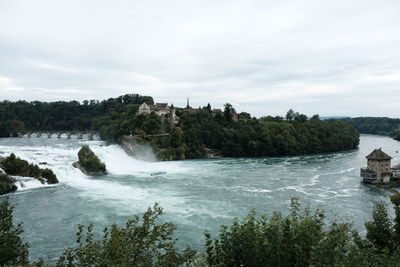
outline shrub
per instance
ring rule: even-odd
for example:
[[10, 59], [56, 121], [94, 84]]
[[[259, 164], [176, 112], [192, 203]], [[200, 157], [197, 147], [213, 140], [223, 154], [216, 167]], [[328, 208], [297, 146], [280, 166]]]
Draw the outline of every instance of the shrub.
[[45, 178], [48, 184], [55, 184], [59, 182], [56, 176], [52, 170], [47, 168], [45, 169], [41, 169], [41, 177]]
[[28, 251], [29, 245], [26, 243], [24, 243], [20, 236], [23, 232], [22, 223], [14, 226], [13, 221], [13, 207], [10, 203], [8, 199], [4, 201], [0, 202], [0, 266], [7, 265], [28, 264]]
[[111, 226], [111, 230], [104, 229], [104, 238], [96, 241], [93, 238], [93, 225], [87, 226], [86, 237], [84, 233], [84, 228], [81, 224], [77, 233], [77, 238], [78, 248], [68, 248], [58, 262], [58, 266], [71, 266], [75, 265], [82, 266], [177, 266], [186, 263], [190, 263], [196, 259], [196, 252], [189, 247], [183, 251], [179, 251], [174, 247], [177, 239], [172, 237], [173, 232], [177, 227], [173, 224], [169, 222], [159, 224], [156, 222], [163, 213], [162, 209], [156, 203], [153, 208], [149, 208], [141, 217], [137, 216], [133, 219], [128, 221], [124, 227], [120, 227], [115, 224]]
[[3, 161], [2, 164], [3, 169], [9, 174], [12, 175], [21, 175], [21, 173], [26, 173], [28, 170], [28, 174], [29, 172], [28, 167], [29, 169], [29, 163], [26, 161], [16, 157], [14, 153], [13, 153]]

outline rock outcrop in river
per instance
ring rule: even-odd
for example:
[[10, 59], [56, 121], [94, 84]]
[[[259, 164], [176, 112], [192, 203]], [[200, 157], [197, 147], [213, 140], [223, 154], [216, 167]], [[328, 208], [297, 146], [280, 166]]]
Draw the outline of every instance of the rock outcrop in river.
[[14, 191], [18, 188], [15, 185], [16, 180], [10, 175], [19, 176], [30, 177], [34, 178], [38, 180], [43, 184], [54, 184], [58, 183], [58, 179], [51, 169], [43, 169], [39, 168], [37, 164], [30, 164], [26, 161], [17, 157], [13, 153], [8, 157], [4, 158], [0, 158], [0, 194], [3, 194]]
[[15, 179], [4, 173], [1, 173], [0, 176], [0, 195], [12, 192], [17, 190], [17, 186], [15, 184]]
[[79, 161], [74, 163], [73, 165], [75, 168], [79, 168], [81, 171], [87, 175], [104, 175], [107, 173], [105, 164], [101, 162], [99, 158], [93, 152], [88, 145], [84, 145], [80, 150], [78, 154]]

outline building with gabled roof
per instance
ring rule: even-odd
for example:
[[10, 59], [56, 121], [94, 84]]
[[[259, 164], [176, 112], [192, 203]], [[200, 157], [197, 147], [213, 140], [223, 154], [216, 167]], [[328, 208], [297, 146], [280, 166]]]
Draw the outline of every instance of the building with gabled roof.
[[369, 160], [391, 160], [392, 158], [384, 152], [383, 152], [381, 148], [377, 149], [376, 149], [373, 151], [367, 156], [365, 157]]
[[137, 113], [137, 115], [148, 115], [152, 113], [153, 112], [157, 115], [164, 118], [164, 119], [168, 119], [172, 123], [176, 123], [178, 118], [177, 117], [175, 111], [177, 110], [172, 106], [174, 105], [168, 106], [168, 103], [157, 103], [154, 105], [149, 105], [145, 103], [142, 103], [139, 107]]
[[366, 155], [367, 161], [367, 168], [361, 168], [361, 177], [363, 178], [363, 182], [368, 183], [389, 183], [391, 179], [392, 174], [391, 163], [392, 158], [384, 152], [383, 152], [381, 148], [373, 150], [367, 157]]

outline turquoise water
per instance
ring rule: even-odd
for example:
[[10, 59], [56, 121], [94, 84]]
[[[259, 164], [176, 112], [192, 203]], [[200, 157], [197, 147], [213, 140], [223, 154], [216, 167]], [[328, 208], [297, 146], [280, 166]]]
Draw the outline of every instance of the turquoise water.
[[[324, 209], [329, 219], [354, 222], [354, 227], [363, 231], [363, 223], [369, 219], [374, 203], [381, 201], [388, 202], [388, 193], [377, 188], [360, 183], [359, 168], [366, 164], [365, 156], [375, 148], [381, 148], [394, 158], [394, 163], [400, 163], [400, 143], [389, 138], [380, 136], [362, 135], [359, 149], [351, 151], [309, 156], [274, 158], [233, 158], [209, 160], [195, 160], [164, 162], [145, 162], [129, 157], [120, 147], [99, 141], [72, 140], [52, 138], [26, 138], [0, 139], [0, 156], [5, 156], [13, 152], [20, 157], [34, 163], [47, 162], [47, 166], [55, 171], [60, 181], [57, 186], [42, 186], [34, 180], [20, 180], [18, 192], [9, 195], [15, 206], [15, 220], [24, 222], [24, 237], [31, 245], [30, 255], [33, 260], [42, 257], [47, 261], [54, 262], [68, 246], [74, 245], [77, 225], [94, 223], [98, 231], [114, 222], [122, 224], [134, 215], [141, 213], [155, 202], [159, 202], [166, 212], [164, 219], [175, 222], [178, 226], [176, 233], [180, 238], [180, 245], [188, 244], [201, 250], [203, 242], [203, 231], [208, 228], [213, 234], [217, 231], [220, 224], [230, 224], [234, 216], [244, 216], [252, 208], [256, 208], [259, 213], [271, 214], [272, 210], [287, 213], [291, 197], [299, 197], [303, 203], [308, 203], [312, 206]], [[89, 177], [72, 167], [72, 163], [77, 160], [77, 153], [82, 144], [89, 144], [93, 150], [106, 164], [110, 174], [103, 177]]]

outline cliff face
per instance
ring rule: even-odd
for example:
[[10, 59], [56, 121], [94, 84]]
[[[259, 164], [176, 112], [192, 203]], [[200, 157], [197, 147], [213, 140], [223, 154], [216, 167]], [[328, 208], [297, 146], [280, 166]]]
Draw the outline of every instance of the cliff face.
[[88, 145], [84, 145], [80, 150], [78, 154], [79, 161], [74, 163], [73, 166], [80, 169], [82, 172], [88, 175], [104, 175], [107, 173], [105, 164], [101, 162], [99, 158], [93, 152]]

